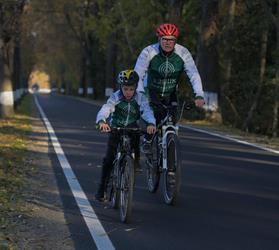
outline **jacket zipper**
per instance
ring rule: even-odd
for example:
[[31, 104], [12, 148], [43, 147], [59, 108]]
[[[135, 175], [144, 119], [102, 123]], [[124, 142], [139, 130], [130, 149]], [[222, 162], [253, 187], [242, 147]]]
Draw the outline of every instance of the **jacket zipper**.
[[130, 101], [128, 104], [128, 114], [126, 119], [125, 126], [129, 125], [128, 124], [130, 113]]

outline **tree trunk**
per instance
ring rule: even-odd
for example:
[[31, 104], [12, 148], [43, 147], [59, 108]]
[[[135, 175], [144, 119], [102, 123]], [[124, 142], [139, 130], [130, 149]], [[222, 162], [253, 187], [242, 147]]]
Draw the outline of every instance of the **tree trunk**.
[[115, 77], [116, 73], [115, 71], [116, 51], [117, 47], [115, 43], [112, 41], [115, 41], [115, 33], [113, 33], [109, 38], [109, 46], [107, 47], [106, 56], [105, 82], [105, 84], [106, 88], [110, 88], [114, 89], [116, 87], [115, 84], [116, 80]]
[[87, 95], [87, 63], [86, 52], [84, 46], [86, 45], [82, 46], [81, 47], [81, 56], [80, 73], [80, 88], [81, 88], [83, 92], [82, 91], [82, 96], [86, 97]]
[[272, 137], [274, 137], [274, 138], [278, 136], [278, 118], [279, 102], [279, 74], [277, 74], [276, 81], [276, 86], [275, 91], [276, 91], [275, 95], [275, 99], [273, 109], [273, 116], [272, 133]]
[[[226, 7], [227, 10], [228, 8], [228, 13], [225, 20], [222, 43], [222, 49], [221, 49], [223, 53], [222, 57], [223, 57], [222, 61], [218, 64], [222, 65], [222, 70], [221, 68], [222, 74], [221, 78], [222, 84], [220, 81], [220, 97], [222, 120], [224, 120], [224, 117], [227, 112], [225, 103], [228, 103], [229, 98], [226, 94], [229, 88], [231, 77], [232, 44], [232, 38], [231, 38], [233, 30], [235, 14], [236, 4], [236, 0], [232, 0], [228, 1], [225, 1]], [[229, 106], [234, 108], [232, 108], [232, 109], [235, 114], [235, 125], [237, 122], [237, 120], [239, 116], [237, 112], [236, 113], [236, 109], [231, 101], [229, 101]]]
[[118, 2], [118, 4], [122, 21], [124, 25], [124, 31], [125, 37], [127, 44], [128, 50], [129, 48], [130, 53], [133, 57], [134, 53], [134, 51], [135, 51], [133, 47], [132, 42], [130, 38], [130, 33], [128, 27], [128, 20], [127, 20], [124, 12], [123, 11], [122, 7], [121, 2]]
[[266, 66], [266, 56], [267, 48], [268, 32], [268, 28], [265, 28], [263, 32], [261, 42], [261, 55], [260, 70], [259, 85], [252, 104], [248, 113], [247, 117], [244, 122], [242, 128], [243, 130], [247, 131], [249, 130], [249, 126], [253, 117], [254, 112], [256, 109], [258, 105], [259, 100], [262, 90], [264, 81], [264, 77]]
[[276, 68], [276, 72], [275, 85], [276, 83], [275, 90], [275, 97], [273, 111], [273, 116], [272, 135], [273, 137], [277, 137], [278, 135], [278, 119], [279, 101], [279, 3], [277, 3], [277, 8], [276, 13], [277, 17], [273, 19], [276, 26], [276, 32], [277, 46], [276, 51], [277, 49]]
[[226, 45], [225, 50], [225, 56], [227, 56], [225, 70], [224, 85], [224, 89], [228, 86], [231, 78], [231, 58], [232, 50], [231, 48], [232, 44], [227, 41], [230, 41], [231, 39], [231, 33], [233, 29], [234, 24], [235, 12], [236, 6], [236, 2], [235, 0], [231, 0], [230, 2], [229, 9], [229, 14], [227, 20], [227, 25], [226, 23], [227, 28], [225, 36]]
[[217, 26], [218, 14], [218, 0], [208, 0], [203, 2], [203, 7], [201, 25], [201, 31], [199, 43], [198, 48], [198, 54], [196, 62], [200, 73], [204, 88], [208, 91], [215, 92], [219, 93], [218, 78], [218, 53], [217, 49], [218, 43], [218, 30]]
[[21, 96], [21, 88], [20, 84], [21, 70], [21, 65], [20, 52], [20, 48], [18, 43], [15, 47], [14, 53], [13, 66], [14, 64], [13, 69], [14, 69], [13, 72], [14, 94], [14, 98], [15, 106], [19, 104]]
[[7, 43], [1, 42], [1, 38], [0, 41], [1, 45], [2, 44], [0, 47], [0, 97], [0, 117], [8, 117], [14, 114], [14, 103], [13, 90], [12, 79], [11, 66], [10, 62], [13, 57], [13, 44], [11, 40]]

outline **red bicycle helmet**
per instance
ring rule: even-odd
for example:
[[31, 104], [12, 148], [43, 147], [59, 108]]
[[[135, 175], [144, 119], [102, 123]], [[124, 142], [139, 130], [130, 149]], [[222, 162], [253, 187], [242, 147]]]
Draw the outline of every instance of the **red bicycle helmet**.
[[178, 38], [179, 34], [179, 30], [177, 26], [173, 24], [167, 23], [161, 25], [157, 28], [156, 33], [158, 37], [167, 36], [175, 36], [173, 37]]

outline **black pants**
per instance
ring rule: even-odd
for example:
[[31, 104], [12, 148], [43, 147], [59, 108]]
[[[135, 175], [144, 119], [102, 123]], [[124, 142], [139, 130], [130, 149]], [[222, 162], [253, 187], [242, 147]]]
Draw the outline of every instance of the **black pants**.
[[[163, 106], [171, 106], [173, 107], [171, 109], [172, 121], [173, 119], [174, 125], [177, 121], [177, 105], [175, 106], [172, 106], [172, 105], [172, 103], [176, 103], [177, 104], [177, 97], [175, 92], [171, 95], [168, 97], [161, 97], [159, 96], [155, 93], [151, 91], [149, 92], [150, 96], [150, 105], [152, 108], [156, 120], [157, 128], [161, 121], [161, 120], [165, 118], [167, 114], [167, 111], [165, 107]], [[145, 138], [147, 141], [151, 141], [153, 135], [146, 134], [145, 137]]]
[[[107, 149], [106, 154], [103, 160], [102, 171], [101, 178], [101, 182], [100, 184], [104, 189], [108, 181], [111, 171], [113, 167], [113, 162], [116, 156], [117, 150], [118, 145], [120, 141], [120, 134], [116, 132], [112, 132], [109, 136], [107, 145]], [[135, 154], [135, 161], [139, 161], [140, 159], [140, 150], [139, 146], [140, 142], [140, 135], [138, 134], [132, 134], [130, 135], [131, 139], [131, 146]]]
[[[153, 110], [157, 125], [160, 123], [163, 118], [165, 118], [167, 111], [164, 106], [164, 105], [169, 107], [170, 106], [172, 107], [170, 111], [174, 122], [175, 124], [177, 120], [177, 96], [175, 92], [168, 97], [161, 97], [156, 94], [157, 93], [151, 92], [150, 93], [150, 104]], [[175, 103], [176, 105], [173, 104]]]

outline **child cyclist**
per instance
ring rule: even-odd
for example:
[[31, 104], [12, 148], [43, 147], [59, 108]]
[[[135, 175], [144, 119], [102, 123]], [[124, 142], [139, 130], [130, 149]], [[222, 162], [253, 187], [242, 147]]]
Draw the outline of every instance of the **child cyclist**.
[[[138, 122], [140, 117], [148, 124], [146, 129], [148, 134], [153, 134], [156, 130], [156, 123], [153, 112], [150, 107], [147, 99], [143, 94], [136, 91], [139, 78], [138, 74], [133, 70], [124, 70], [119, 73], [118, 78], [119, 90], [113, 93], [97, 114], [96, 122], [99, 128], [103, 132], [110, 132], [112, 127], [132, 127], [130, 128], [138, 127]], [[109, 136], [106, 154], [103, 160], [101, 179], [98, 190], [95, 196], [96, 199], [100, 201], [104, 201], [105, 197], [106, 186], [112, 169], [113, 162], [115, 158], [120, 135], [116, 132], [112, 131]], [[132, 136], [131, 140], [135, 153], [135, 168], [139, 168], [139, 156], [140, 152], [139, 147], [139, 136]], [[106, 121], [110, 117], [109, 123]]]

